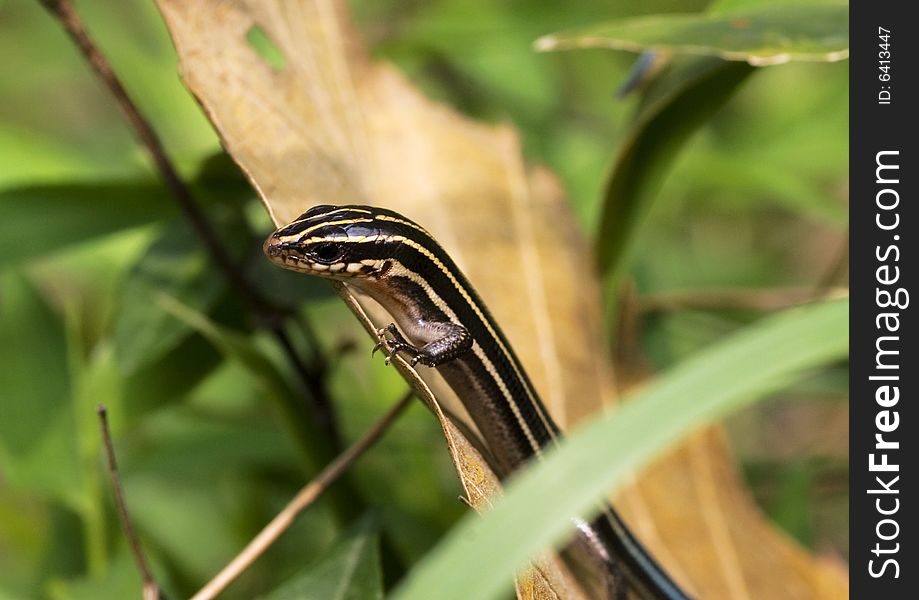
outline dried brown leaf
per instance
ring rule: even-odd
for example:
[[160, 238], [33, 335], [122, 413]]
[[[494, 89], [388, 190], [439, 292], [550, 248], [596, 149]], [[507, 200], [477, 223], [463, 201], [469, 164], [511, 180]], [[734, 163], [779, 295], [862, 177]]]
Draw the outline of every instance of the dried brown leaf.
[[[368, 61], [341, 4], [330, 0], [157, 0], [180, 54], [182, 75], [215, 124], [226, 147], [257, 187], [276, 223], [285, 223], [316, 203], [362, 203], [383, 205], [408, 215], [428, 228], [454, 257], [483, 296], [523, 361], [552, 414], [565, 427], [616, 401], [613, 378], [600, 333], [599, 292], [589, 266], [589, 256], [554, 177], [544, 169], [526, 170], [516, 135], [510, 127], [479, 125], [422, 96], [392, 66]], [[834, 566], [812, 558], [767, 523], [745, 492], [718, 431], [697, 435], [646, 470], [616, 501], [639, 536], [681, 583], [699, 598], [838, 598], [847, 594], [845, 574]], [[471, 503], [488, 502], [495, 481], [473, 445], [447, 419], [441, 422]], [[262, 31], [285, 56], [281, 70], [262, 58], [247, 40], [254, 27]], [[423, 375], [449, 414], [461, 414], [440, 382], [428, 372]], [[550, 586], [532, 597], [549, 597], [563, 588]], [[533, 578], [525, 574], [517, 583], [525, 591]], [[398, 366], [412, 382], [407, 365]]]

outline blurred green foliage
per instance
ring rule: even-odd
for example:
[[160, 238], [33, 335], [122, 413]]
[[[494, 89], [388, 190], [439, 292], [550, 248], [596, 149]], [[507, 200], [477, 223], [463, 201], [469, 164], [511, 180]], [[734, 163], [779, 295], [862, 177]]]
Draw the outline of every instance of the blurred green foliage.
[[[0, 124], [0, 517], [0, 598], [119, 598], [135, 596], [139, 581], [116, 521], [102, 465], [95, 404], [108, 405], [129, 503], [156, 572], [172, 596], [187, 596], [223, 566], [327, 459], [332, 449], [308, 446], [300, 383], [278, 349], [207, 262], [112, 102], [59, 28], [35, 2], [2, 2], [0, 11]], [[796, 63], [757, 71], [675, 155], [632, 242], [627, 271], [638, 294], [733, 287], [812, 286], [830, 272], [845, 246], [847, 159], [847, 65]], [[353, 8], [375, 54], [396, 62], [422, 89], [478, 119], [516, 123], [529, 160], [550, 165], [565, 181], [574, 211], [588, 236], [597, 231], [608, 176], [642, 99], [613, 100], [636, 55], [600, 50], [539, 54], [530, 44], [546, 33], [621, 17], [704, 9], [702, 1], [459, 1], [358, 1]], [[160, 18], [151, 2], [77, 2], [91, 32], [155, 127], [247, 275], [299, 313], [285, 328], [300, 353], [327, 370], [325, 381], [346, 441], [357, 437], [403, 392], [404, 384], [392, 371], [366, 359], [364, 335], [327, 288], [269, 267], [260, 254], [260, 241], [271, 226], [253, 193], [220, 153], [216, 135], [176, 75], [176, 58]], [[366, 583], [377, 577], [377, 548], [383, 548], [383, 577], [390, 581], [425, 553], [464, 510], [435, 420], [418, 404], [354, 468], [332, 497], [322, 499], [227, 594], [242, 598], [318, 576], [327, 583], [341, 576], [344, 561], [357, 561]], [[784, 439], [799, 455], [752, 455], [745, 467], [754, 489], [778, 521], [803, 542], [845, 554], [845, 441], [836, 440], [815, 455], [801, 439]], [[755, 311], [685, 311], [655, 314], [643, 319], [639, 345], [656, 368], [666, 368], [756, 316]], [[782, 418], [784, 407], [805, 399], [844, 412], [845, 374], [841, 368], [792, 388], [759, 412], [756, 423], [736, 421], [734, 429], [765, 428]], [[371, 515], [355, 527], [355, 516]]]

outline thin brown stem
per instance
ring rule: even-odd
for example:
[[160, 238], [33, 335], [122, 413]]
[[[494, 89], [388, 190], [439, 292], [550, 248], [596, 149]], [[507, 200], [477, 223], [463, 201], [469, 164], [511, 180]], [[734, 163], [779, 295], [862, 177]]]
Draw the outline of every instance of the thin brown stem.
[[84, 57], [114, 98], [141, 142], [148, 150], [163, 181], [224, 275], [237, 289], [247, 303], [258, 304], [261, 300], [244, 280], [237, 266], [226, 251], [214, 230], [194, 199], [191, 192], [178, 174], [157, 134], [131, 98], [106, 59], [89, 35], [80, 17], [70, 0], [39, 0], [44, 7], [59, 20]]
[[280, 513], [253, 538], [246, 547], [191, 599], [194, 600], [209, 600], [214, 598], [242, 573], [276, 541], [293, 523], [299, 514], [309, 506], [385, 433], [398, 416], [408, 407], [413, 396], [413, 392], [409, 391], [357, 441], [338, 456], [319, 473], [317, 477], [304, 486]]
[[115, 453], [108, 422], [106, 406], [100, 404], [97, 408], [103, 445], [107, 460], [108, 471], [114, 500], [123, 531], [130, 547], [135, 564], [142, 578], [143, 600], [158, 600], [162, 598], [159, 586], [154, 577], [145, 556], [139, 539], [129, 514], [120, 477]]
[[283, 348], [287, 357], [310, 397], [313, 416], [328, 435], [333, 448], [340, 449], [337, 422], [325, 389], [321, 370], [314, 372], [307, 368], [284, 332], [282, 324], [284, 311], [271, 305], [247, 280], [227, 250], [188, 187], [180, 177], [156, 132], [129, 95], [106, 58], [89, 35], [71, 0], [38, 0], [60, 23], [118, 104], [139, 140], [148, 151], [161, 178], [220, 271], [249, 309], [259, 325], [269, 329]]

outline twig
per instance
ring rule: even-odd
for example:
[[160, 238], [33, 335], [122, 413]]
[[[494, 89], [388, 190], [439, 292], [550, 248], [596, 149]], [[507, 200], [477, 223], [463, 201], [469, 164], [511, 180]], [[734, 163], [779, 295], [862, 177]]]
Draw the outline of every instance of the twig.
[[104, 450], [107, 458], [109, 477], [112, 488], [115, 503], [124, 534], [131, 550], [137, 569], [142, 576], [143, 600], [158, 600], [162, 598], [159, 587], [146, 560], [141, 544], [131, 521], [121, 482], [107, 417], [107, 408], [101, 403], [97, 408]]
[[327, 433], [334, 449], [340, 448], [340, 438], [335, 417], [320, 376], [316, 376], [304, 365], [283, 328], [281, 315], [283, 311], [271, 305], [246, 279], [226, 249], [189, 189], [179, 175], [156, 132], [131, 98], [106, 59], [88, 33], [71, 0], [38, 0], [62, 25], [99, 78], [107, 88], [123, 112], [140, 141], [147, 149], [161, 178], [223, 275], [240, 296], [259, 324], [267, 328], [277, 339], [310, 396], [315, 419]]
[[381, 437], [395, 420], [409, 405], [415, 392], [409, 391], [357, 441], [327, 465], [317, 477], [303, 487], [281, 512], [228, 564], [217, 575], [192, 597], [192, 600], [209, 600], [214, 598], [242, 573], [276, 541], [292, 524], [298, 515], [313, 502], [333, 483], [368, 449]]
[[179, 176], [157, 134], [131, 98], [102, 53], [89, 36], [82, 21], [70, 0], [38, 0], [48, 11], [58, 18], [69, 35], [118, 104], [141, 142], [148, 150], [164, 182], [225, 276], [237, 289], [247, 303], [258, 304], [261, 300], [244, 280], [238, 268], [225, 250], [215, 232], [195, 201], [190, 191]]

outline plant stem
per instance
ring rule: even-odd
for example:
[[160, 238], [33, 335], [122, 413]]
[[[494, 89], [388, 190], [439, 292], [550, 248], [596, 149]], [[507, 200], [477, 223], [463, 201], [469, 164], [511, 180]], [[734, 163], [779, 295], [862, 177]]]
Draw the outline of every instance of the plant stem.
[[243, 301], [259, 325], [268, 329], [280, 344], [309, 397], [313, 417], [326, 434], [333, 449], [340, 450], [341, 439], [332, 405], [325, 390], [323, 371], [309, 368], [304, 364], [283, 329], [284, 311], [271, 305], [247, 280], [225, 247], [188, 187], [180, 177], [156, 132], [129, 95], [106, 58], [89, 35], [71, 0], [38, 0], [61, 24], [117, 103], [140, 141], [147, 150], [162, 180], [201, 241], [217, 267]]
[[314, 479], [304, 486], [282, 511], [251, 540], [248, 545], [191, 599], [194, 600], [211, 600], [220, 593], [264, 553], [293, 523], [299, 514], [309, 506], [355, 462], [365, 452], [376, 443], [403, 411], [408, 407], [413, 396], [413, 392], [409, 391], [357, 441], [328, 464]]
[[117, 462], [108, 423], [106, 406], [100, 404], [97, 408], [101, 432], [115, 504], [125, 537], [128, 542], [136, 566], [141, 575], [144, 600], [160, 600], [163, 596], [146, 559], [139, 539], [130, 517], [118, 469]]

